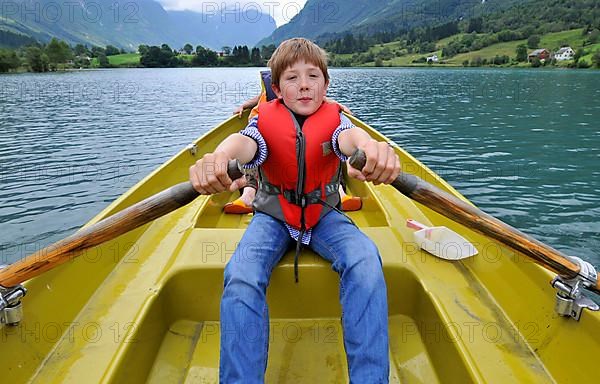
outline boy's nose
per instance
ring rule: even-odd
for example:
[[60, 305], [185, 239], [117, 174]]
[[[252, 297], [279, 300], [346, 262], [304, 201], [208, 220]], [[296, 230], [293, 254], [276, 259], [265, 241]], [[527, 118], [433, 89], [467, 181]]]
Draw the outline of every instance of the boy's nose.
[[308, 78], [303, 76], [304, 77], [301, 77], [300, 85], [300, 89], [303, 90], [304, 90], [308, 89], [310, 85], [309, 80]]

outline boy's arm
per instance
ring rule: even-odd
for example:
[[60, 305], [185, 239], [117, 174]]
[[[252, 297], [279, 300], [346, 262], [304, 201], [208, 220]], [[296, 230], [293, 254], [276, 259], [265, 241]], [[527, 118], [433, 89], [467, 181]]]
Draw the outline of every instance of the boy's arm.
[[239, 106], [235, 109], [234, 114], [238, 116], [240, 119], [242, 115], [244, 110], [247, 109], [255, 107], [258, 103], [260, 99], [261, 94], [258, 94], [258, 95], [254, 97], [243, 102], [243, 104]]
[[202, 194], [214, 194], [224, 191], [228, 189], [232, 191], [238, 189], [243, 185], [245, 181], [243, 177], [234, 181], [231, 180], [227, 174], [227, 167], [229, 159], [236, 159], [243, 164], [250, 162], [254, 157], [258, 148], [257, 142], [253, 139], [240, 133], [236, 133], [231, 135], [219, 144], [213, 153], [207, 153], [189, 169], [190, 180], [195, 190]]
[[363, 181], [371, 181], [376, 185], [382, 183], [389, 184], [394, 181], [400, 172], [400, 161], [393, 148], [387, 142], [378, 142], [370, 137], [368, 133], [362, 129], [357, 127], [344, 130], [338, 135], [338, 144], [342, 153], [347, 156], [351, 156], [358, 148], [365, 152], [367, 162], [362, 170], [357, 170], [348, 165], [348, 174], [353, 177]]

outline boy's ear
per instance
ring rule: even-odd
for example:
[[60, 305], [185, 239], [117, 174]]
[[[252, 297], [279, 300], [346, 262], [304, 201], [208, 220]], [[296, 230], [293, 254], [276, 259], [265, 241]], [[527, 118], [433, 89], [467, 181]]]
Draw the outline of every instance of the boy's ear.
[[278, 85], [272, 84], [271, 85], [272, 90], [276, 93], [277, 98], [282, 98], [282, 94], [280, 89]]

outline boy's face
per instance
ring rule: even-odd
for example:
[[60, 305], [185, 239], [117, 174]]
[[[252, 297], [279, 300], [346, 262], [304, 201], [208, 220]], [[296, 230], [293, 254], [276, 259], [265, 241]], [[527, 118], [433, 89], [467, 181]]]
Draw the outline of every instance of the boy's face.
[[298, 114], [307, 116], [313, 114], [321, 105], [326, 94], [329, 83], [325, 78], [319, 67], [304, 61], [298, 61], [284, 71], [279, 80], [279, 87], [273, 85], [273, 89], [278, 98], [282, 98], [288, 108]]

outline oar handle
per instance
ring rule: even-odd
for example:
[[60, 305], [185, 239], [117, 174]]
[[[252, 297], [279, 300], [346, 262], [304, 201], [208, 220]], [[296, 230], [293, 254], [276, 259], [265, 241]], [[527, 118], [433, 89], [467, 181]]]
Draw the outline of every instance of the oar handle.
[[[7, 287], [15, 286], [80, 255], [87, 249], [98, 245], [104, 242], [115, 238], [190, 203], [200, 195], [189, 181], [180, 183], [162, 191], [69, 236], [47, 247], [0, 270], [0, 286]], [[240, 178], [243, 174], [237, 160], [231, 160], [228, 164], [228, 175], [233, 180]]]
[[[392, 186], [399, 190], [403, 194], [409, 197], [414, 190], [421, 179], [413, 175], [401, 172], [399, 176], [392, 182]], [[352, 167], [358, 170], [362, 170], [366, 163], [366, 156], [363, 150], [357, 149], [354, 154], [350, 157], [349, 162]]]
[[[539, 264], [551, 270], [568, 279], [576, 277], [580, 273], [581, 267], [559, 251], [545, 244], [454, 196], [413, 175], [402, 173], [391, 183], [394, 187], [406, 196], [459, 223], [471, 229], [494, 239], [527, 256]], [[348, 161], [354, 169], [362, 170], [366, 163], [365, 153], [361, 150], [357, 150]], [[597, 278], [593, 286], [587, 288], [600, 294], [600, 279]]]

